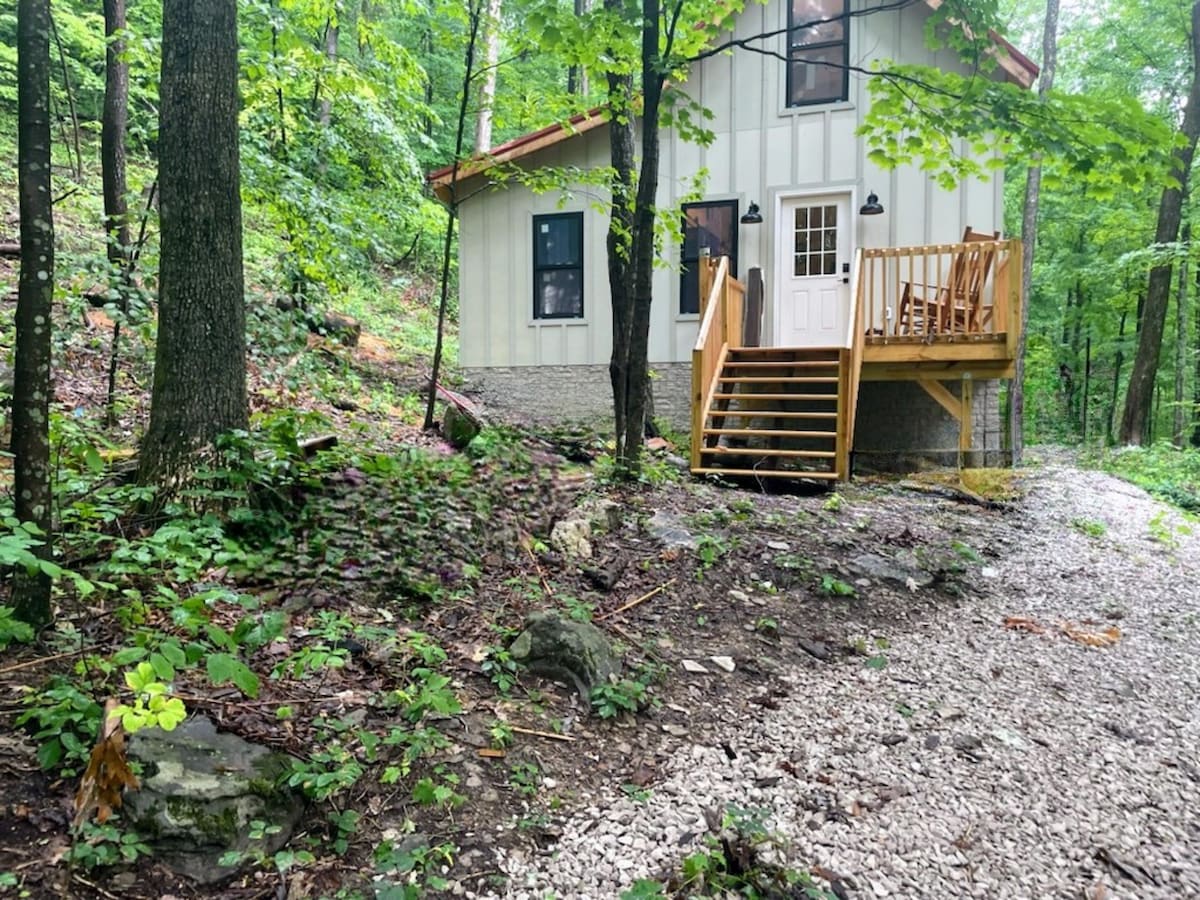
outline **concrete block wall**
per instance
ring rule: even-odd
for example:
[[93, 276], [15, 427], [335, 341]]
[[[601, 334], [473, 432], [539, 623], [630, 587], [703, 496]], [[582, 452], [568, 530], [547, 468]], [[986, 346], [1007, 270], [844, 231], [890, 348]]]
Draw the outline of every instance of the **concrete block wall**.
[[[502, 419], [552, 425], [583, 425], [611, 431], [612, 415], [612, 389], [607, 365], [565, 365], [465, 369], [463, 391], [479, 401], [488, 412]], [[677, 429], [686, 431], [690, 425], [691, 363], [651, 363], [655, 415]]]
[[[924, 461], [940, 465], [956, 465], [958, 461], [958, 422], [916, 383], [901, 382], [864, 382], [861, 386], [855, 436], [855, 470], [897, 471], [918, 468]], [[971, 466], [1009, 465], [1010, 456], [1004, 449], [1004, 425], [1000, 405], [1000, 383], [996, 380], [977, 380], [973, 384], [972, 452], [964, 462]], [[943, 382], [955, 397], [961, 397], [961, 382]]]

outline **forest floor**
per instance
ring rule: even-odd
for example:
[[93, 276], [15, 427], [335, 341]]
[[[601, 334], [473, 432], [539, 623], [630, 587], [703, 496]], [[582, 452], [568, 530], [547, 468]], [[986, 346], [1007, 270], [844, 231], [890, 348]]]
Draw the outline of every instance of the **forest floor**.
[[[274, 859], [217, 888], [199, 888], [142, 854], [132, 865], [88, 869], [69, 829], [76, 779], [41, 773], [34, 742], [10, 727], [30, 690], [79, 676], [71, 640], [96, 660], [128, 646], [128, 622], [79, 599], [59, 611], [67, 639], [5, 652], [0, 679], [0, 870], [25, 897], [370, 897], [372, 877], [424, 883], [429, 895], [614, 898], [640, 878], [669, 879], [687, 855], [705, 852], [713, 818], [758, 827], [781, 861], [834, 896], [1180, 897], [1199, 894], [1200, 838], [1192, 811], [1200, 800], [1200, 727], [1194, 710], [1200, 676], [1200, 546], [1184, 518], [1134, 488], [1047, 452], [1014, 477], [1011, 497], [989, 502], [933, 479], [859, 479], [832, 492], [778, 494], [685, 478], [662, 452], [650, 457], [651, 484], [609, 485], [594, 438], [505, 432], [465, 456], [411, 425], [416, 370], [369, 339], [356, 351], [314, 338], [300, 353], [328, 368], [332, 387], [400, 383], [385, 400], [318, 403], [350, 447], [299, 494], [290, 531], [257, 572], [202, 565], [190, 580], [255, 598], [259, 617], [276, 610], [287, 624], [279, 638], [242, 653], [262, 682], [255, 700], [207, 682], [199, 670], [180, 671], [172, 689], [221, 728], [286, 751], [311, 766], [321, 751], [344, 783], [314, 804], [289, 846], [313, 857], [283, 870]], [[567, 687], [520, 673], [505, 649], [530, 612], [546, 609], [597, 623], [624, 653], [629, 678], [646, 689], [638, 712], [600, 718]], [[413, 688], [423, 646], [436, 646], [457, 707], [423, 719], [441, 736], [398, 784], [383, 776], [391, 757], [370, 747], [398, 718], [379, 698]], [[615, 501], [618, 521], [593, 535], [591, 559], [572, 558], [549, 545], [551, 526], [591, 496]], [[80, 353], [59, 397], [69, 409], [98, 402], [83, 373], [104, 351], [100, 339]], [[301, 406], [282, 367], [253, 382], [262, 407]], [[337, 662], [298, 673], [279, 664], [333, 646]], [[656, 517], [687, 533], [680, 547], [656, 532]], [[172, 635], [172, 621], [150, 608], [150, 625]], [[621, 573], [607, 589], [597, 585], [596, 568]], [[410, 789], [418, 777], [429, 783], [429, 797]], [[91, 690], [116, 687], [91, 673]], [[163, 580], [179, 570], [157, 561]]]

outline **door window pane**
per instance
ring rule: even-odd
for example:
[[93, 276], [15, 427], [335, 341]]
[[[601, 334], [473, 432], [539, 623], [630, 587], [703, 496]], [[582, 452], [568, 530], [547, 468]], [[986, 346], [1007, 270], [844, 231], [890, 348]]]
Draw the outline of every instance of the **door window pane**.
[[797, 277], [831, 275], [837, 274], [838, 231], [837, 226], [838, 213], [836, 204], [797, 208], [794, 218], [795, 226], [793, 239], [794, 255], [793, 276]]

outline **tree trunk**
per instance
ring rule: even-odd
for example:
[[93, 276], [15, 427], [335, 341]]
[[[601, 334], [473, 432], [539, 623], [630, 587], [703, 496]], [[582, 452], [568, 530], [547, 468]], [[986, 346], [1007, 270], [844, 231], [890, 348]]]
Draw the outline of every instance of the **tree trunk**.
[[[589, 87], [587, 69], [581, 65], [573, 65], [568, 68], [567, 89], [567, 94], [585, 97], [589, 94]], [[589, 10], [588, 0], [574, 0], [574, 11], [576, 16], [582, 20]]]
[[[1168, 264], [1153, 267], [1150, 272], [1145, 309], [1118, 438], [1121, 443], [1141, 444], [1147, 432], [1160, 357], [1172, 277], [1172, 266]], [[1182, 204], [1200, 132], [1200, 0], [1196, 1], [1191, 11], [1192, 79], [1181, 131], [1187, 142], [1176, 151], [1174, 173], [1178, 184], [1164, 189], [1160, 202], [1155, 241], [1160, 245], [1174, 243], [1178, 237], [1182, 213]]]
[[[34, 550], [41, 559], [51, 558], [51, 511], [50, 452], [48, 426], [50, 392], [51, 324], [54, 277], [54, 238], [51, 184], [51, 131], [49, 111], [50, 31], [51, 25], [49, 0], [19, 0], [17, 11], [18, 89], [18, 172], [21, 252], [16, 317], [16, 343], [12, 416], [15, 515], [19, 521], [36, 525], [42, 532], [42, 544]], [[18, 568], [14, 574], [12, 600], [15, 617], [37, 627], [51, 623], [51, 584], [47, 575]]]
[[141, 450], [140, 481], [169, 485], [186, 471], [194, 454], [223, 432], [247, 426], [245, 321], [238, 146], [238, 78], [236, 0], [164, 0], [159, 145], [160, 244], [159, 319], [150, 422]]
[[617, 444], [616, 459], [623, 460], [622, 444], [626, 431], [627, 405], [626, 401], [629, 370], [629, 349], [632, 342], [633, 274], [632, 246], [635, 198], [634, 179], [636, 162], [634, 117], [632, 108], [633, 82], [632, 77], [610, 73], [607, 77], [610, 112], [610, 153], [613, 170], [610, 226], [606, 239], [607, 259], [612, 315], [612, 352], [609, 369], [614, 401], [614, 433]]
[[[1195, 448], [1200, 448], [1200, 348], [1198, 348], [1195, 357], [1195, 370], [1193, 386], [1193, 404], [1192, 408], [1193, 428], [1191, 439], [1191, 445]], [[1194, 331], [1198, 344], [1200, 344], [1200, 265], [1197, 265], [1195, 278], [1196, 295], [1197, 299], [1194, 305], [1195, 326]]]
[[[612, 187], [613, 210], [608, 236], [608, 259], [613, 318], [613, 343], [610, 371], [614, 396], [615, 458], [618, 473], [627, 479], [638, 475], [644, 434], [649, 383], [648, 346], [655, 246], [654, 233], [660, 156], [659, 115], [665, 77], [661, 60], [661, 9], [658, 0], [643, 0], [641, 8], [641, 158], [635, 181], [633, 79], [609, 73], [610, 145], [614, 175]], [[605, 0], [607, 9], [622, 11], [620, 0]], [[672, 23], [678, 20], [680, 0], [676, 0]]]
[[1125, 332], [1128, 311], [1122, 311], [1120, 320], [1117, 345], [1114, 361], [1111, 395], [1108, 412], [1108, 419], [1106, 431], [1106, 440], [1111, 445], [1114, 440], [1114, 422], [1116, 407], [1119, 395], [1120, 376], [1124, 360], [1124, 353], [1122, 345]]
[[[338, 12], [336, 8], [326, 23], [323, 52], [325, 61], [325, 71], [327, 76], [332, 74], [336, 69], [338, 58], [339, 24], [337, 17]], [[319, 80], [317, 89], [320, 94], [318, 110], [318, 122], [322, 129], [327, 129], [331, 126], [332, 103], [332, 92], [327, 88], [322, 92]]]
[[477, 153], [484, 153], [491, 149], [492, 143], [493, 109], [496, 89], [500, 26], [501, 0], [487, 0], [486, 14], [482, 26], [482, 78], [479, 91], [474, 148]]
[[[1022, 461], [1024, 446], [1024, 385], [1029, 303], [1031, 296], [1033, 264], [1037, 241], [1038, 211], [1042, 170], [1040, 164], [1034, 164], [1028, 171], [1025, 190], [1022, 229], [1022, 250], [1021, 290], [1024, 301], [1021, 305], [1019, 333], [1016, 350], [1015, 371], [1010, 396], [1010, 441], [1013, 465], [1017, 465]], [[1052, 88], [1055, 76], [1057, 56], [1057, 36], [1060, 0], [1047, 0], [1043, 32], [1042, 63], [1038, 88], [1039, 96], [1045, 96]]]
[[466, 46], [462, 85], [456, 130], [455, 143], [447, 206], [447, 222], [444, 240], [437, 330], [424, 423], [424, 430], [433, 430], [436, 397], [442, 357], [445, 322], [448, 308], [451, 259], [455, 226], [459, 201], [457, 195], [458, 167], [464, 147], [468, 107], [475, 67], [476, 48], [480, 33], [484, 0], [471, 0], [468, 7], [468, 41]]
[[[1188, 254], [1186, 250], [1180, 259], [1178, 284], [1176, 296], [1176, 333], [1175, 364], [1173, 442], [1177, 448], [1182, 449], [1185, 444], [1185, 433], [1188, 422], [1185, 405], [1185, 396], [1188, 347], [1187, 318], [1188, 284]], [[1191, 223], [1184, 223], [1181, 236], [1182, 242], [1186, 248], [1190, 247], [1191, 233]]]
[[[128, 307], [126, 298], [130, 261], [130, 230], [128, 218], [125, 137], [127, 128], [128, 96], [128, 63], [124, 60], [126, 17], [125, 0], [103, 0], [106, 42], [105, 90], [101, 132], [101, 155], [107, 255], [116, 277], [122, 312]], [[106, 406], [109, 427], [115, 424], [115, 392], [121, 324], [120, 319], [113, 324]]]

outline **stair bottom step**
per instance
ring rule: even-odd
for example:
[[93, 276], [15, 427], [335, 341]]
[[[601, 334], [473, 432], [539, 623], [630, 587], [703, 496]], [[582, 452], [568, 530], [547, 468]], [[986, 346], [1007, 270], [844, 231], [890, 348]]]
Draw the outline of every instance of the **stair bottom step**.
[[836, 480], [838, 476], [836, 472], [768, 469], [739, 469], [716, 467], [700, 467], [691, 469], [693, 474], [705, 474], [768, 478], [805, 479], [827, 481]]

